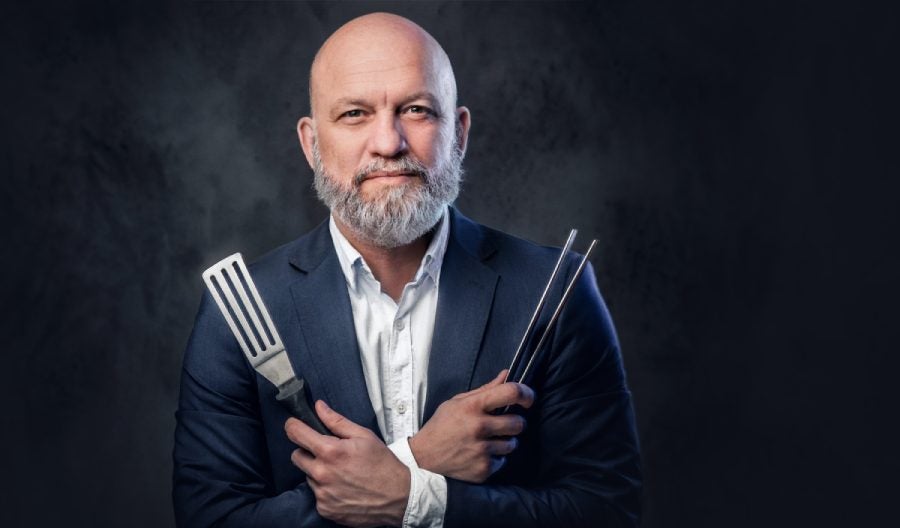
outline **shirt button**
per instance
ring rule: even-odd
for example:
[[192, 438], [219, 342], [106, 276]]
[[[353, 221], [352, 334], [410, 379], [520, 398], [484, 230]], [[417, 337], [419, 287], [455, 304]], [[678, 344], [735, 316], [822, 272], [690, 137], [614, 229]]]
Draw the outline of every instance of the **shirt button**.
[[395, 323], [395, 327], [397, 331], [401, 331], [404, 329], [405, 325], [404, 321], [402, 320], [397, 320]]
[[407, 406], [405, 401], [400, 401], [397, 407], [397, 411], [401, 414], [405, 414], [406, 410], [407, 410]]

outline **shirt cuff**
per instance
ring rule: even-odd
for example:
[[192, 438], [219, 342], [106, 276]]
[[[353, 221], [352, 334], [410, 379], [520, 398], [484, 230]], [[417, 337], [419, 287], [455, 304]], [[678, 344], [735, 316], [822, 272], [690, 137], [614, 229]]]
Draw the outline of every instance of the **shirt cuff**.
[[388, 447], [400, 461], [410, 469], [410, 489], [408, 501], [402, 524], [402, 528], [442, 528], [447, 502], [447, 485], [445, 477], [418, 467], [408, 443], [408, 439], [404, 438], [391, 443]]

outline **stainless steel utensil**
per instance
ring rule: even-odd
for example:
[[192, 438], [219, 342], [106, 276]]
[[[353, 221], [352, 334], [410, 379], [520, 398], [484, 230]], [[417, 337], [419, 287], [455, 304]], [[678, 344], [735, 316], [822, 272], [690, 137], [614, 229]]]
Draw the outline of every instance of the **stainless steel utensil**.
[[[509, 380], [510, 376], [515, 376], [515, 371], [523, 361], [527, 361], [524, 369], [515, 381], [519, 383], [524, 383], [531, 368], [550, 335], [562, 310], [568, 301], [576, 283], [585, 268], [589, 258], [597, 243], [595, 238], [591, 243], [566, 287], [562, 296], [536, 345], [530, 353], [522, 355], [526, 346], [531, 340], [531, 334], [543, 308], [548, 294], [558, 276], [562, 263], [570, 249], [577, 234], [577, 230], [572, 229], [564, 246], [525, 331], [511, 363], [505, 381]], [[503, 412], [508, 411], [508, 407]]]
[[236, 253], [215, 264], [203, 272], [203, 279], [246, 357], [256, 371], [272, 383], [278, 390], [276, 397], [291, 413], [321, 434], [331, 434], [319, 419], [312, 406], [307, 383], [301, 378], [297, 378], [280, 337], [249, 273], [240, 253]]

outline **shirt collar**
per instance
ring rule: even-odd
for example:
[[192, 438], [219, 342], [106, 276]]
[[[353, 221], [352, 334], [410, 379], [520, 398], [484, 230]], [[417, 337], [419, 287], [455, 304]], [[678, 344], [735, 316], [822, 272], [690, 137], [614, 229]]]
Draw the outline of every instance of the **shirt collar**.
[[[349, 286], [356, 291], [361, 272], [371, 275], [371, 271], [362, 256], [339, 230], [333, 216], [329, 216], [329, 229], [341, 269]], [[439, 281], [440, 273], [449, 238], [449, 220], [448, 207], [444, 207], [440, 221], [412, 282], [418, 282], [425, 276], [430, 276], [437, 287]]]

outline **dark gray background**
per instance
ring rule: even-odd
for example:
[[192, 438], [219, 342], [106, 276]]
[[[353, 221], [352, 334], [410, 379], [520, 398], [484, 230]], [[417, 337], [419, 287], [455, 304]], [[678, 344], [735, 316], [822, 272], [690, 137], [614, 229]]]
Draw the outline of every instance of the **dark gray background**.
[[897, 267], [896, 53], [898, 17], [885, 9], [814, 2], [436, 2], [408, 3], [192, 2], [162, 6], [121, 3], [40, 4], [2, 8], [2, 251], [2, 452], [0, 522], [3, 526], [170, 526], [171, 446], [181, 357], [201, 291], [200, 271], [237, 249], [252, 258], [305, 232], [324, 217], [295, 138], [295, 121], [306, 112], [307, 64], [324, 37], [352, 16], [380, 8], [411, 16], [443, 43], [455, 66], [461, 98], [474, 117], [461, 210], [485, 223], [536, 241], [559, 244], [571, 226], [600, 239], [597, 276], [617, 323], [637, 411], [646, 474], [645, 527], [864, 526], [892, 517], [897, 483]]

